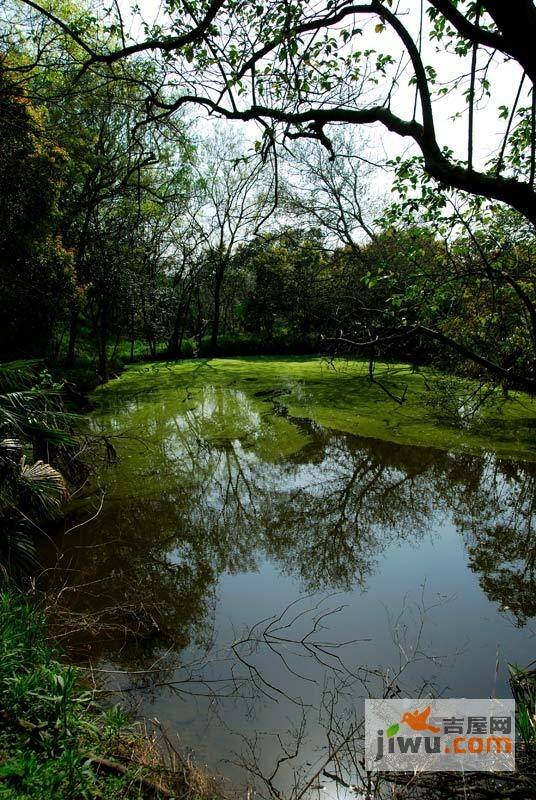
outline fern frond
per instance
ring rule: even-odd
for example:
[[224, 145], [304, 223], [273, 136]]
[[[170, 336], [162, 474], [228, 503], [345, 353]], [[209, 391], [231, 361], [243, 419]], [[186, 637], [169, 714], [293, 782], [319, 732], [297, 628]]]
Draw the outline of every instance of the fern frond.
[[27, 464], [23, 456], [20, 467], [21, 490], [26, 493], [28, 501], [46, 514], [52, 513], [60, 508], [61, 504], [67, 500], [69, 495], [65, 480], [59, 471], [42, 461], [38, 461], [32, 464]]
[[35, 377], [35, 372], [40, 362], [37, 360], [21, 360], [17, 361], [4, 362], [0, 363], [0, 389], [3, 391], [11, 391], [19, 389], [28, 385]]

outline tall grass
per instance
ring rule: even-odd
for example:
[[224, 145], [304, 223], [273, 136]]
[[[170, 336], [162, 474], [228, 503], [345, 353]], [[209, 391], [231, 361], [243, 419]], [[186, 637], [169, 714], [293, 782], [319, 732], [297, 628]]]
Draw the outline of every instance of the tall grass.
[[62, 662], [60, 655], [47, 641], [44, 615], [23, 595], [11, 589], [0, 593], [0, 800], [103, 800], [180, 797], [201, 800], [199, 793], [191, 790], [184, 772], [165, 764], [157, 752], [155, 742], [128, 721], [127, 716], [118, 705], [104, 710], [95, 703], [95, 691], [84, 685], [83, 671]]
[[516, 702], [516, 720], [519, 733], [525, 745], [530, 748], [536, 748], [536, 671], [535, 662], [525, 668], [509, 664], [509, 680], [513, 696]]

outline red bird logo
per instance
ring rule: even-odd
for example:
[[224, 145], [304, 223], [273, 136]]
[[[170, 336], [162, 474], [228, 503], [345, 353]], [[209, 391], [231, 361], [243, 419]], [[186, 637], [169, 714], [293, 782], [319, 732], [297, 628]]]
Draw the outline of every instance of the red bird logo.
[[407, 724], [411, 728], [416, 731], [429, 731], [435, 733], [439, 733], [441, 729], [428, 723], [427, 720], [431, 710], [431, 706], [429, 706], [419, 713], [417, 709], [413, 712], [405, 712], [401, 721]]

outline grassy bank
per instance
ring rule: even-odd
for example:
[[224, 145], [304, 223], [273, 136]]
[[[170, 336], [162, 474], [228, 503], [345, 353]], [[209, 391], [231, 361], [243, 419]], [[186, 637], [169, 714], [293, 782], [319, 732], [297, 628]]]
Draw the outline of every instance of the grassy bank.
[[213, 798], [219, 793], [216, 784], [178, 757], [164, 760], [160, 755], [157, 741], [129, 719], [117, 705], [103, 709], [96, 701], [98, 695], [95, 689], [90, 689], [81, 670], [63, 663], [60, 654], [47, 642], [45, 616], [22, 595], [11, 591], [2, 591], [0, 599], [0, 800], [105, 800], [153, 798]]
[[[147, 435], [148, 417], [154, 416], [156, 405], [151, 401], [158, 394], [159, 416], [163, 422], [167, 415], [188, 414], [196, 418], [204, 436], [214, 441], [238, 439], [246, 446], [260, 447], [264, 456], [273, 460], [297, 450], [307, 442], [304, 432], [291, 423], [292, 419], [306, 418], [325, 428], [396, 443], [480, 453], [492, 452], [501, 457], [536, 461], [536, 401], [521, 393], [511, 392], [506, 396], [499, 390], [423, 368], [418, 370], [407, 364], [378, 362], [371, 382], [368, 362], [356, 360], [331, 362], [318, 357], [245, 356], [238, 358], [186, 360], [181, 362], [159, 362], [128, 366], [119, 379], [98, 388], [94, 396], [101, 411], [113, 410], [114, 415], [124, 406], [124, 418], [118, 419], [123, 429]], [[209, 389], [218, 393], [219, 401], [214, 407], [205, 403]], [[278, 414], [270, 414], [275, 405]], [[281, 435], [274, 436], [275, 427]]]

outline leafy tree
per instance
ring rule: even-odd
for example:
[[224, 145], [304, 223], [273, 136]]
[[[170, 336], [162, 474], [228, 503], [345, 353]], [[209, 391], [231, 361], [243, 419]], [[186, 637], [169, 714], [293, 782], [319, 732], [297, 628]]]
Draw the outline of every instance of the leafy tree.
[[66, 155], [46, 135], [42, 116], [32, 105], [21, 87], [13, 81], [6, 69], [6, 61], [0, 61], [0, 260], [2, 267], [0, 278], [0, 301], [3, 311], [0, 326], [0, 356], [24, 356], [45, 354], [54, 325], [66, 312], [67, 305], [73, 295], [72, 258], [57, 236], [57, 206], [60, 190], [61, 167]]
[[[88, 330], [97, 350], [98, 374], [105, 379], [108, 373], [108, 346], [115, 336], [114, 351], [121, 336], [145, 338], [154, 354], [155, 338], [166, 338], [167, 314], [165, 307], [165, 278], [176, 243], [173, 229], [188, 197], [188, 177], [192, 148], [179, 118], [158, 126], [144, 125], [143, 100], [159, 75], [147, 57], [96, 73], [89, 71], [75, 79], [82, 48], [67, 35], [56, 32], [43, 17], [23, 18], [20, 3], [8, 3], [13, 25], [5, 24], [4, 31], [11, 54], [13, 80], [25, 81], [43, 120], [44, 134], [55, 138], [65, 156], [58, 169], [61, 180], [61, 202], [54, 219], [55, 227], [72, 256], [77, 287], [69, 303], [69, 328], [55, 325], [60, 350], [65, 340], [67, 366], [73, 365], [80, 329]], [[53, 3], [51, 7], [61, 11], [73, 26], [83, 29], [87, 37], [97, 40], [103, 30], [88, 4]], [[27, 37], [19, 41], [12, 30], [23, 30]], [[110, 41], [120, 42], [119, 33], [109, 32]]]
[[[98, 372], [104, 379], [107, 374], [107, 349], [110, 336], [114, 330], [118, 335], [136, 327], [154, 351], [155, 338], [166, 338], [156, 321], [162, 312], [155, 301], [158, 295], [157, 274], [169, 260], [169, 248], [173, 246], [172, 228], [178, 216], [183, 213], [188, 187], [191, 148], [179, 123], [175, 122], [157, 129], [149, 127], [139, 128], [142, 90], [137, 81], [143, 81], [148, 68], [143, 64], [127, 69], [123, 81], [100, 86], [89, 75], [84, 89], [55, 108], [53, 122], [61, 131], [76, 167], [66, 178], [67, 190], [62, 219], [63, 238], [74, 248], [79, 302], [73, 307], [66, 361], [72, 364], [81, 314], [89, 313], [98, 352]], [[170, 133], [174, 135], [173, 146], [166, 140]]]
[[271, 341], [276, 333], [286, 333], [298, 340], [323, 329], [328, 312], [327, 293], [328, 295], [330, 257], [323, 245], [322, 236], [315, 230], [303, 231], [288, 227], [252, 240], [239, 250], [236, 258], [247, 278], [243, 284], [243, 297], [244, 321], [248, 330], [263, 337], [266, 341]]
[[[95, 42], [86, 40], [81, 31], [34, 0], [20, 0], [69, 34], [80, 48], [85, 69], [114, 64], [145, 51], [161, 57], [172, 80], [194, 88], [175, 98], [150, 97], [155, 111], [173, 112], [188, 104], [196, 104], [230, 119], [260, 121], [267, 143], [274, 143], [278, 130], [283, 137], [315, 137], [330, 145], [324, 126], [331, 123], [368, 124], [377, 122], [401, 137], [410, 137], [421, 151], [427, 173], [447, 186], [508, 204], [534, 222], [536, 218], [534, 125], [535, 103], [519, 106], [519, 100], [501, 112], [505, 119], [505, 137], [487, 169], [476, 169], [474, 147], [480, 93], [493, 94], [495, 88], [490, 65], [506, 61], [516, 68], [516, 75], [530, 85], [536, 78], [536, 60], [532, 43], [536, 29], [536, 11], [531, 0], [515, 0], [507, 6], [500, 0], [462, 1], [428, 0], [420, 12], [416, 5], [408, 16], [390, 0], [376, 0], [358, 5], [342, 0], [332, 0], [318, 4], [272, 0], [256, 4], [211, 0], [166, 3], [163, 22], [153, 29], [146, 26], [147, 39]], [[467, 151], [462, 161], [442, 146], [438, 133], [437, 109], [444, 96], [455, 94], [465, 102], [467, 113]], [[423, 36], [460, 59], [460, 69], [450, 84], [441, 81], [441, 63], [432, 47], [424, 51]], [[415, 97], [405, 101], [406, 113], [393, 111], [393, 98], [399, 96], [405, 79], [415, 86]], [[401, 75], [398, 56], [408, 65]], [[389, 45], [381, 52], [381, 36]], [[113, 20], [114, 29], [122, 20]]]

